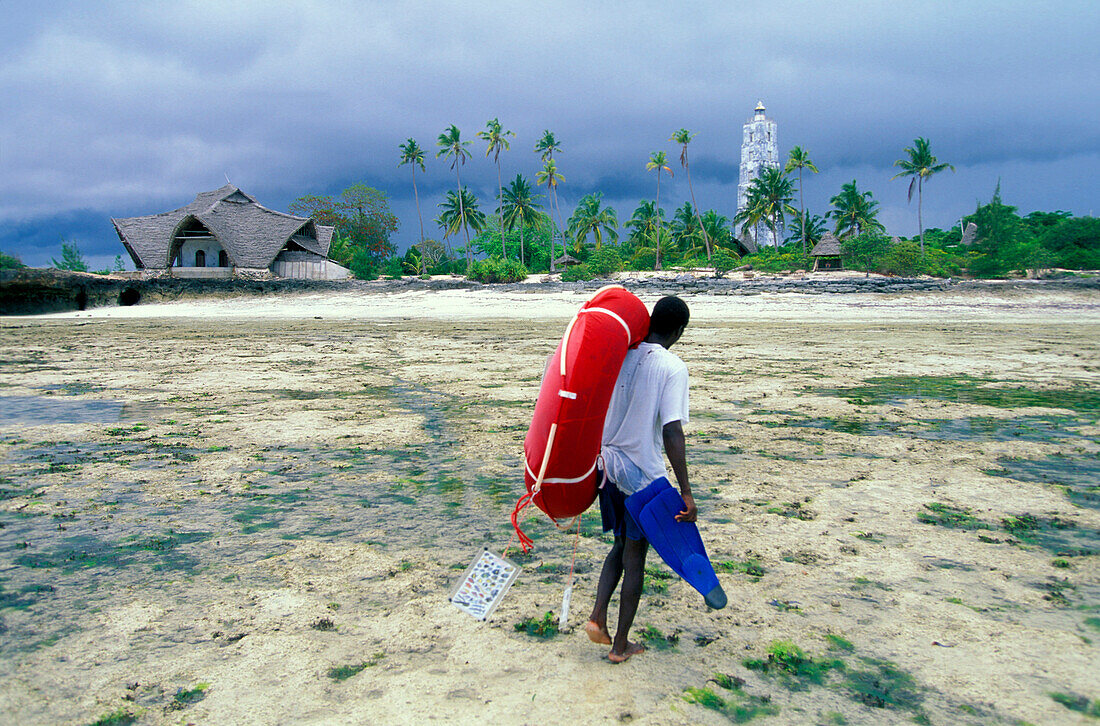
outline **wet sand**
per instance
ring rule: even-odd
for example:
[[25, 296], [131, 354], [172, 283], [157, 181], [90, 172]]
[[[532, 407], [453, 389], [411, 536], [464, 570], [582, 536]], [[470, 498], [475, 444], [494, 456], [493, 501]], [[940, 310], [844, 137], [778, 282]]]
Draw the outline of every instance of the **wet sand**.
[[[0, 322], [0, 722], [84, 724], [127, 711], [141, 723], [557, 722], [728, 723], [737, 703], [771, 723], [1070, 723], [1086, 718], [1050, 696], [1100, 698], [1100, 295], [1045, 291], [977, 294], [689, 296], [694, 322], [676, 349], [692, 375], [688, 453], [703, 535], [731, 604], [713, 612], [654, 557], [634, 632], [648, 636], [649, 652], [616, 667], [582, 633], [606, 545], [595, 508], [582, 519], [571, 617], [561, 633], [543, 641], [516, 630], [516, 623], [558, 611], [574, 541], [530, 509], [525, 528], [537, 538], [532, 555], [518, 555], [507, 518], [522, 489], [522, 444], [543, 364], [583, 296], [567, 293], [505, 295], [461, 290], [366, 296], [316, 295], [113, 308]], [[524, 571], [489, 623], [478, 623], [446, 602], [449, 590], [482, 546], [499, 552], [508, 545]], [[792, 641], [825, 670], [822, 678], [751, 666], [777, 641]], [[718, 673], [745, 681], [733, 691], [711, 681]]]

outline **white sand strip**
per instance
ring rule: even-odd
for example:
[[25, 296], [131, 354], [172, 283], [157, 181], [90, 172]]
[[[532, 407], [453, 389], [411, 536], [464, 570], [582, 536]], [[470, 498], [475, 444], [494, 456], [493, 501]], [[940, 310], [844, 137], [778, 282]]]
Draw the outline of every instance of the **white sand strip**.
[[[52, 314], [21, 319], [128, 319], [228, 318], [385, 320], [414, 319], [467, 320], [569, 318], [591, 293], [564, 291], [525, 293], [484, 290], [446, 290], [372, 294], [334, 293], [190, 300]], [[685, 295], [695, 321], [751, 320], [857, 322], [965, 320], [1071, 320], [1083, 323], [1100, 323], [1100, 295], [1060, 291], [966, 291], [896, 294], [834, 294], [764, 293], [756, 295]], [[650, 306], [660, 296], [643, 293], [642, 297]]]

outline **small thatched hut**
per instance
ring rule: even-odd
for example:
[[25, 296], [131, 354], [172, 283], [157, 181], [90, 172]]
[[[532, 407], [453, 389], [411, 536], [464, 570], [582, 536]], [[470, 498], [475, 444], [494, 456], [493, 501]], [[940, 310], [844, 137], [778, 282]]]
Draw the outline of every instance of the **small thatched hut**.
[[554, 260], [554, 267], [557, 269], [563, 269], [573, 265], [580, 264], [580, 260], [571, 256], [568, 252], [564, 252], [562, 255]]
[[111, 220], [121, 241], [139, 270], [163, 270], [180, 277], [230, 277], [238, 273], [267, 274], [283, 277], [314, 279], [338, 279], [347, 277], [348, 270], [327, 258], [334, 227], [315, 224], [313, 220], [270, 210], [258, 204], [255, 199], [230, 184], [219, 189], [198, 194], [193, 202], [173, 211], [133, 218], [115, 218]]
[[831, 233], [827, 231], [810, 252], [810, 256], [814, 259], [813, 271], [826, 270], [839, 270], [843, 269], [841, 258], [840, 241]]

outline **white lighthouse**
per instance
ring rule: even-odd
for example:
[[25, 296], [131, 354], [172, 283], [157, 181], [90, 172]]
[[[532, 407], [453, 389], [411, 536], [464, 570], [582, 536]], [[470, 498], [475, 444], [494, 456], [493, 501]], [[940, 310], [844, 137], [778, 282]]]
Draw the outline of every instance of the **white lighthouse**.
[[[738, 189], [737, 211], [741, 212], [746, 206], [748, 189], [753, 179], [757, 177], [765, 166], [778, 167], [777, 125], [775, 121], [766, 117], [763, 101], [758, 101], [752, 118], [744, 124]], [[749, 232], [757, 246], [777, 244], [776, 236], [762, 222]]]

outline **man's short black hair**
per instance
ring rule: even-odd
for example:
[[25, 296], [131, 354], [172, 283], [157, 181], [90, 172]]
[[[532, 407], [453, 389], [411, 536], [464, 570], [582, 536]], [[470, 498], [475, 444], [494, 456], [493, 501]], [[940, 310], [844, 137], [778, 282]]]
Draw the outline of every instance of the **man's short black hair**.
[[658, 301], [655, 305], [650, 318], [649, 332], [664, 336], [671, 335], [688, 324], [690, 315], [687, 304], [681, 299], [675, 296], [666, 296]]

